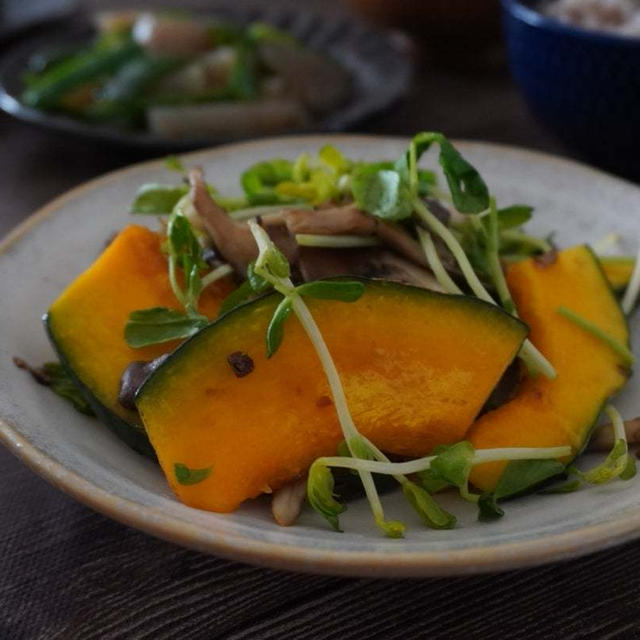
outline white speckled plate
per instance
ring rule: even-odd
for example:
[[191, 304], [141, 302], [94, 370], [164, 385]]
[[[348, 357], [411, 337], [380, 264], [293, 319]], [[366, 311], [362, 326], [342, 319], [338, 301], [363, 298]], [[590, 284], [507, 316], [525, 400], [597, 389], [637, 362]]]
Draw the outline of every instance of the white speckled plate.
[[[310, 511], [305, 512], [297, 526], [284, 529], [272, 523], [266, 501], [256, 500], [227, 516], [187, 508], [174, 499], [157, 467], [130, 450], [97, 421], [82, 416], [11, 364], [13, 354], [37, 364], [53, 356], [39, 318], [67, 283], [92, 262], [111, 233], [131, 220], [126, 211], [136, 189], [142, 182], [175, 180], [159, 160], [107, 175], [58, 198], [14, 231], [0, 247], [0, 437], [13, 452], [55, 485], [108, 516], [152, 534], [195, 549], [268, 566], [320, 573], [374, 576], [421, 576], [472, 573], [533, 565], [582, 554], [640, 536], [640, 479], [562, 496], [532, 496], [506, 504], [507, 516], [497, 523], [483, 524], [475, 521], [475, 509], [454, 499], [446, 505], [459, 516], [459, 527], [448, 532], [424, 529], [401, 500], [386, 497], [389, 516], [401, 518], [409, 525], [406, 539], [385, 540], [372, 524], [365, 501], [353, 502], [343, 519], [345, 534], [333, 533]], [[501, 203], [531, 203], [537, 208], [532, 230], [543, 233], [555, 232], [560, 246], [596, 240], [612, 230], [622, 234], [627, 251], [635, 251], [640, 229], [640, 188], [569, 161], [507, 147], [476, 143], [460, 143], [460, 148], [480, 170]], [[370, 160], [398, 157], [407, 142], [399, 139], [350, 136], [312, 136], [269, 140], [202, 151], [185, 156], [187, 164], [202, 163], [211, 181], [225, 193], [237, 193], [239, 172], [251, 163], [276, 156], [292, 158], [330, 140], [350, 156]], [[616, 403], [626, 417], [640, 416], [640, 399], [633, 379]], [[637, 343], [640, 324], [634, 319], [632, 330]]]

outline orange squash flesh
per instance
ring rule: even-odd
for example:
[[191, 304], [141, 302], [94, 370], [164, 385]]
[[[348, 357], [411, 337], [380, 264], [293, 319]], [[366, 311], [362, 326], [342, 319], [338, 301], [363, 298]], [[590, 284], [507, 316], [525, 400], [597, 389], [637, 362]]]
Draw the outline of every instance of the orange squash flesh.
[[[484, 415], [473, 425], [467, 437], [476, 448], [513, 447], [544, 447], [570, 445], [576, 454], [583, 448], [606, 400], [625, 384], [628, 374], [620, 364], [619, 356], [607, 345], [557, 312], [557, 308], [564, 305], [592, 322], [623, 344], [628, 344], [629, 337], [627, 323], [594, 255], [588, 247], [579, 246], [560, 252], [552, 264], [544, 267], [531, 258], [514, 265], [507, 270], [507, 281], [522, 320], [530, 326], [530, 339], [545, 355], [556, 369], [557, 377], [554, 381], [543, 377], [525, 379], [515, 398], [506, 404]], [[494, 489], [506, 464], [501, 462], [476, 466], [473, 470], [470, 479], [475, 486], [486, 491]]]
[[[221, 512], [230, 512], [246, 499], [273, 490], [304, 473], [316, 457], [334, 454], [342, 436], [326, 378], [314, 349], [294, 315], [287, 320], [283, 344], [270, 360], [265, 355], [265, 330], [280, 296], [271, 295], [237, 309], [196, 335], [175, 352], [141, 389], [136, 400], [146, 429], [169, 482], [181, 500], [191, 506]], [[343, 383], [352, 415], [359, 430], [385, 451], [412, 456], [427, 454], [435, 445], [460, 441], [518, 349], [526, 334], [526, 326], [499, 310], [476, 299], [444, 295], [386, 282], [367, 281], [363, 297], [355, 303], [308, 299], [308, 304], [332, 354]], [[186, 486], [178, 483], [173, 471], [176, 462], [192, 468], [212, 468], [210, 476], [201, 483]], [[236, 378], [226, 358], [236, 350], [250, 355], [255, 369], [245, 377]]]
[[[93, 265], [73, 281], [51, 306], [46, 319], [48, 329], [54, 345], [79, 382], [89, 390], [99, 402], [125, 421], [132, 424], [141, 423], [137, 414], [122, 407], [117, 400], [120, 378], [123, 371], [132, 361], [153, 359], [174, 349], [179, 344], [175, 342], [134, 349], [126, 344], [123, 334], [129, 313], [135, 310], [158, 306], [181, 308], [170, 286], [167, 273], [167, 260], [161, 249], [162, 237], [142, 226], [130, 225], [123, 229], [98, 258]], [[227, 280], [209, 286], [201, 296], [200, 311], [210, 318], [215, 318], [220, 302], [232, 288], [231, 282]]]

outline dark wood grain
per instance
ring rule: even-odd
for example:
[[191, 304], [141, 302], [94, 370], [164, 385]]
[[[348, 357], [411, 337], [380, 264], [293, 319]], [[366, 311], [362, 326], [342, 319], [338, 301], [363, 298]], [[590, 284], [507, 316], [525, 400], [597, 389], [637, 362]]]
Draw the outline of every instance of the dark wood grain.
[[[635, 543], [570, 562], [530, 570], [467, 578], [393, 581], [344, 579], [306, 576], [251, 567], [181, 549], [108, 520], [59, 493], [0, 448], [0, 640], [211, 639], [248, 640], [286, 638], [349, 640], [358, 638], [411, 639], [415, 638], [500, 640], [504, 638], [623, 639], [640, 637], [640, 544]], [[493, 52], [445, 67], [422, 54], [415, 90], [410, 99], [392, 112], [363, 124], [360, 131], [409, 135], [420, 129], [442, 129], [452, 136], [510, 143], [555, 152], [562, 150], [530, 118], [510, 80], [498, 46]], [[88, 179], [147, 157], [110, 147], [53, 135], [0, 116], [0, 235], [4, 233], [49, 199]]]

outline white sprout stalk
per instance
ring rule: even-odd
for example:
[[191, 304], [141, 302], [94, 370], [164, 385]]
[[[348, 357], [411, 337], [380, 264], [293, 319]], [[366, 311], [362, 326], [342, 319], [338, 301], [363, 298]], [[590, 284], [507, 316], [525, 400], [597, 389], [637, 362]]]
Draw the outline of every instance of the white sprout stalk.
[[614, 248], [618, 247], [620, 240], [620, 235], [612, 232], [607, 234], [598, 241], [593, 245], [594, 252], [599, 255], [605, 254]]
[[307, 204], [300, 203], [289, 205], [284, 204], [274, 205], [269, 205], [250, 207], [236, 210], [228, 213], [229, 217], [237, 221], [243, 221], [262, 216], [289, 210], [309, 210], [314, 208]]
[[[264, 267], [268, 252], [272, 246], [272, 242], [264, 230], [255, 221], [249, 221], [249, 226], [259, 250], [259, 255], [255, 265], [256, 272], [269, 280], [278, 291], [291, 299], [293, 310], [309, 338], [318, 356], [328, 382], [341, 429], [351, 455], [355, 457], [351, 442], [354, 437], [358, 438], [360, 435], [352, 419], [338, 371], [322, 335], [311, 313], [301, 296], [295, 292], [295, 288], [289, 278], [279, 278], [269, 273]], [[359, 474], [376, 522], [384, 522], [384, 511], [370, 471], [362, 470]]]
[[611, 405], [607, 405], [605, 408], [605, 412], [611, 421], [614, 433], [614, 443], [622, 439], [627, 444], [627, 438], [623, 420], [616, 408]]
[[[428, 456], [422, 458], [400, 463], [387, 462], [341, 457], [322, 457], [317, 461], [327, 466], [343, 468], [395, 476], [399, 474], [413, 474], [430, 468], [431, 462], [438, 456]], [[571, 446], [558, 446], [560, 447], [536, 448], [511, 448], [481, 449], [475, 451], [472, 461], [473, 466], [490, 462], [520, 460], [555, 459], [570, 456], [572, 452]]]
[[[435, 216], [429, 210], [420, 200], [416, 199], [414, 205], [416, 212], [427, 225], [431, 231], [440, 236], [454, 256], [469, 286], [475, 295], [480, 299], [491, 304], [497, 305], [475, 273], [471, 264], [459, 243], [451, 231]], [[528, 369], [534, 373], [541, 373], [549, 379], [555, 379], [556, 373], [552, 365], [527, 338], [521, 347], [520, 356], [527, 365]]]
[[377, 246], [381, 244], [380, 240], [375, 236], [341, 235], [300, 234], [295, 234], [296, 241], [299, 246], [329, 248], [353, 248]]
[[430, 234], [420, 227], [417, 227], [418, 236], [430, 268], [439, 283], [448, 294], [462, 294], [462, 290], [457, 285], [449, 275], [443, 265], [438, 255], [434, 244]]
[[622, 309], [625, 315], [629, 315], [634, 308], [640, 293], [640, 251], [639, 249], [635, 259], [634, 267], [630, 281], [625, 291], [621, 304]]
[[233, 272], [233, 268], [229, 264], [224, 264], [219, 266], [213, 270], [209, 273], [202, 277], [201, 282], [203, 290], [210, 285], [216, 281], [221, 279], [226, 276], [231, 274]]

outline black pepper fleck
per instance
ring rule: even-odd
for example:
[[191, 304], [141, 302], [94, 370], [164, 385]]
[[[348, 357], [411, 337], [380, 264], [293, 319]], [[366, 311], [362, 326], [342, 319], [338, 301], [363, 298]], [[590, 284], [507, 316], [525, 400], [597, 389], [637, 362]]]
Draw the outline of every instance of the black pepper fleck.
[[234, 374], [239, 378], [246, 376], [252, 372], [254, 368], [254, 363], [251, 357], [247, 354], [239, 350], [228, 355], [227, 360]]

